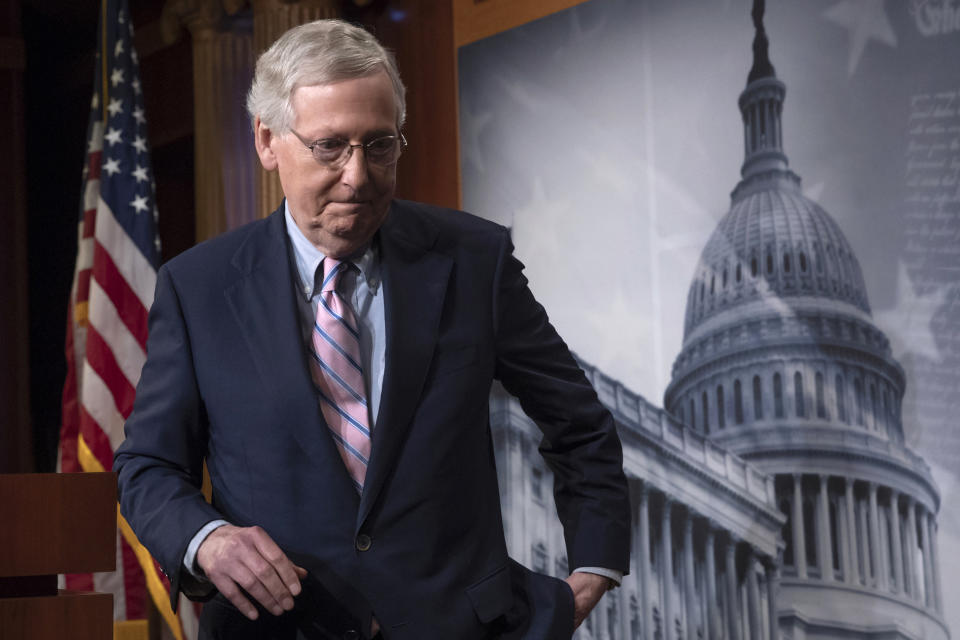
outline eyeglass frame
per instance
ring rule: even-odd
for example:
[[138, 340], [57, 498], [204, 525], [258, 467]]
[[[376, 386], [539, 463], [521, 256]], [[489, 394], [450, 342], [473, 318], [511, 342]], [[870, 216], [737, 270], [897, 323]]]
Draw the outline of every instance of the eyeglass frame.
[[[347, 140], [334, 136], [316, 139], [311, 142], [293, 129], [288, 129], [310, 152], [316, 162], [326, 168], [333, 170], [340, 170], [350, 161], [354, 148], [361, 148], [364, 152], [363, 156], [365, 164], [380, 167], [389, 167], [397, 162], [404, 149], [409, 145], [402, 131], [395, 135], [380, 136], [364, 143], [352, 144]], [[373, 143], [386, 138], [393, 138], [400, 146], [397, 157], [389, 163], [370, 162], [367, 147]], [[338, 160], [336, 164], [330, 164], [318, 159], [313, 148], [322, 141], [332, 139], [346, 143], [347, 151], [342, 160]]]

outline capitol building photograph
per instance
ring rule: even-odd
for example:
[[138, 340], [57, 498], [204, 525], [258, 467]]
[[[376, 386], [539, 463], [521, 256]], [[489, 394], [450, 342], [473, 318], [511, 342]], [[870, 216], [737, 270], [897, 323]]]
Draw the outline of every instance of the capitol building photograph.
[[[951, 635], [946, 621], [938, 537], [941, 496], [928, 465], [907, 443], [903, 400], [908, 379], [884, 332], [875, 324], [859, 259], [833, 216], [801, 190], [801, 179], [790, 167], [782, 122], [787, 87], [772, 65], [761, 2], [754, 2], [753, 63], [738, 102], [742, 122], [716, 122], [716, 126], [743, 126], [743, 163], [726, 212], [703, 247], [686, 296], [682, 348], [675, 356], [662, 403], [634, 392], [590, 362], [591, 354], [578, 351], [583, 369], [615, 417], [624, 449], [624, 467], [630, 483], [633, 526], [631, 568], [621, 587], [608, 593], [577, 633], [578, 640], [861, 639], [947, 640]], [[507, 539], [510, 555], [533, 569], [564, 578], [568, 573], [565, 545], [553, 502], [551, 475], [537, 451], [542, 434], [512, 397], [495, 388], [490, 407]]]

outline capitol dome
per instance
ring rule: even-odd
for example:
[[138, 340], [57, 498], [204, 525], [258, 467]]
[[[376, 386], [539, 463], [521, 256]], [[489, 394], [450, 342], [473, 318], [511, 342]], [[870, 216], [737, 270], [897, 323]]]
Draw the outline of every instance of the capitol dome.
[[684, 338], [686, 343], [704, 321], [721, 311], [769, 297], [784, 300], [806, 296], [829, 300], [834, 308], [842, 311], [846, 305], [855, 317], [870, 312], [861, 270], [853, 251], [836, 222], [817, 204], [800, 193], [798, 182], [788, 174], [749, 184], [735, 193], [731, 209], [720, 222], [702, 253], [698, 270], [688, 293]]
[[944, 619], [936, 533], [940, 497], [927, 464], [906, 445], [901, 406], [907, 382], [902, 368], [893, 357], [887, 337], [873, 322], [860, 265], [840, 227], [822, 207], [801, 193], [799, 177], [789, 169], [782, 139], [781, 114], [786, 91], [768, 58], [768, 43], [762, 22], [764, 2], [754, 0], [754, 64], [739, 100], [745, 132], [745, 157], [729, 208], [702, 252], [688, 292], [683, 343], [664, 396], [664, 407], [679, 421], [773, 476], [777, 505], [784, 517], [778, 622], [783, 638], [950, 638]]

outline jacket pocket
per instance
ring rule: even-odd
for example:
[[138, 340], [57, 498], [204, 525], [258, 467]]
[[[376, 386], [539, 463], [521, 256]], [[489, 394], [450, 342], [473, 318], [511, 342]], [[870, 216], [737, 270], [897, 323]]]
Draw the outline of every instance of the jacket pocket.
[[485, 624], [494, 620], [507, 612], [512, 604], [512, 594], [510, 573], [507, 566], [503, 566], [491, 574], [466, 589], [466, 593], [471, 602], [480, 622]]

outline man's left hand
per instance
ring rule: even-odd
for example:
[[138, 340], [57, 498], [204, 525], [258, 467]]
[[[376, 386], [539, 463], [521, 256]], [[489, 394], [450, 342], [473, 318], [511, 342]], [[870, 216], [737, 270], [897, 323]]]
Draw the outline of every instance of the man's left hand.
[[575, 572], [566, 579], [574, 594], [575, 617], [574, 624], [574, 629], [578, 628], [583, 621], [596, 605], [609, 587], [610, 579], [604, 576], [586, 572]]

